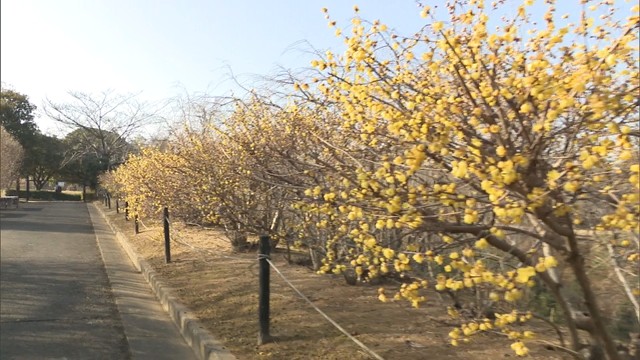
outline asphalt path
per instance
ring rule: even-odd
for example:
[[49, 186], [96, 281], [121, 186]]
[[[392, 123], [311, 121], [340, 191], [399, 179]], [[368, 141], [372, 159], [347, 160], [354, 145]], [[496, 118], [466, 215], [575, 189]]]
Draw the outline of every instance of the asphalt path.
[[0, 211], [0, 359], [130, 359], [128, 344], [97, 243], [87, 208], [84, 203], [42, 203], [21, 204], [19, 209], [4, 209]]
[[101, 214], [98, 205], [67, 202], [38, 202], [21, 205], [18, 209], [0, 209], [0, 359], [121, 359], [144, 360], [195, 360], [195, 348], [189, 346], [150, 288], [144, 277], [135, 267], [117, 240], [114, 232]]

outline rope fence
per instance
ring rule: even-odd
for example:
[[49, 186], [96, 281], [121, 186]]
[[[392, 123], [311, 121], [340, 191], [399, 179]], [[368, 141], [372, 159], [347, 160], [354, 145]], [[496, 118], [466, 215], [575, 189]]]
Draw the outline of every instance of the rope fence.
[[[260, 249], [257, 259], [260, 266], [259, 279], [259, 330], [258, 343], [259, 345], [273, 341], [272, 337], [269, 332], [270, 315], [269, 306], [270, 288], [269, 290], [270, 280], [269, 269], [272, 268], [287, 285], [303, 300], [313, 309], [345, 336], [352, 341], [373, 358], [377, 360], [383, 360], [385, 359], [352, 335], [333, 319], [312, 302], [309, 298], [292, 283], [273, 262], [270, 257], [270, 241], [269, 236], [264, 235], [260, 237], [259, 245]], [[163, 210], [163, 215], [162, 219], [165, 248], [165, 261], [168, 265], [171, 261], [170, 243], [174, 242], [190, 248], [197, 253], [205, 253], [209, 256], [204, 257], [209, 260], [217, 258], [221, 258], [233, 260], [238, 262], [255, 264], [255, 260], [226, 255], [222, 255], [209, 249], [195, 246], [183, 239], [179, 239], [173, 228], [169, 215], [168, 209], [166, 206]], [[142, 224], [145, 229], [149, 229], [136, 215], [134, 224], [136, 235], [138, 232], [138, 224]], [[125, 220], [129, 219], [128, 203], [125, 201]], [[116, 211], [119, 212], [118, 206], [120, 201], [116, 200]]]
[[385, 360], [381, 356], [376, 353], [352, 335], [320, 309], [306, 296], [289, 281], [269, 258], [265, 259], [268, 263], [270, 265], [289, 287], [291, 287], [294, 291], [299, 296], [313, 308], [317, 312], [322, 316], [330, 323], [346, 336], [360, 347], [366, 352], [374, 358], [380, 360]]
[[170, 238], [170, 241], [190, 248], [196, 252], [201, 253], [206, 253], [208, 256], [205, 257], [205, 261], [210, 261], [213, 259], [228, 259], [233, 260], [238, 262], [249, 263], [255, 264], [255, 260], [251, 260], [243, 258], [219, 254], [219, 252], [214, 251], [210, 249], [196, 246], [190, 243], [183, 239], [179, 239], [179, 237], [176, 233], [172, 224], [172, 223], [167, 216], [165, 219], [168, 223], [170, 229], [168, 233]]

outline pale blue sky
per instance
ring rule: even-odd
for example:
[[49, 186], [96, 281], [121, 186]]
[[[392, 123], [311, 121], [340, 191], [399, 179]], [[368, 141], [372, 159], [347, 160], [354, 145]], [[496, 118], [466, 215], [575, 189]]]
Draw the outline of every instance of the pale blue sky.
[[[343, 45], [328, 26], [321, 9], [327, 6], [334, 20], [344, 27], [348, 26], [356, 3], [359, 7], [363, 18], [370, 20], [380, 19], [390, 27], [408, 36], [427, 23], [419, 15], [420, 10], [414, 0], [370, 0], [366, 1], [334, 0], [228, 0], [1, 0], [1, 80], [19, 92], [27, 94], [33, 103], [40, 107], [44, 98], [61, 101], [68, 90], [95, 92], [112, 89], [118, 92], [142, 92], [142, 97], [149, 100], [160, 100], [187, 93], [206, 92], [212, 95], [222, 95], [236, 88], [229, 78], [230, 71], [239, 76], [241, 81], [250, 86], [254, 75], [269, 75], [276, 71], [277, 66], [296, 69], [308, 66], [312, 56], [304, 52], [310, 48], [300, 41], [307, 41], [320, 50], [330, 48], [336, 52], [343, 51]], [[574, 5], [567, 9], [575, 15], [580, 10], [577, 0], [561, 0]], [[51, 124], [40, 117], [38, 121], [43, 130], [52, 131]], [[436, 5], [442, 1], [423, 1]]]
[[[231, 71], [249, 86], [254, 74], [267, 75], [275, 72], [278, 65], [294, 69], [307, 66], [312, 57], [304, 52], [309, 46], [298, 42], [306, 40], [318, 49], [340, 48], [341, 44], [328, 26], [321, 9], [327, 6], [334, 18], [346, 26], [353, 15], [353, 6], [356, 2], [335, 0], [311, 1], [280, 0], [276, 1], [130, 0], [1, 0], [1, 80], [29, 97], [40, 108], [44, 97], [62, 101], [67, 90], [96, 92], [109, 89], [119, 92], [143, 92], [143, 98], [162, 99], [185, 93], [204, 92], [219, 96], [235, 88], [229, 77]], [[413, 1], [380, 1], [361, 5], [363, 17], [371, 19], [382, 18], [393, 27], [417, 30], [425, 21], [418, 16], [419, 10]], [[40, 120], [41, 128], [48, 129], [50, 124]]]

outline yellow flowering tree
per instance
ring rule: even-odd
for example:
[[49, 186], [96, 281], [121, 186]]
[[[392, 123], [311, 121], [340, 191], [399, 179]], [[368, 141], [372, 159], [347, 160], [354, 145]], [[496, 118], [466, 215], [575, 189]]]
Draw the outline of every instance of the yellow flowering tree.
[[[451, 19], [444, 25], [428, 6], [421, 10], [427, 25], [414, 36], [402, 38], [379, 22], [367, 25], [357, 16], [352, 21], [350, 34], [343, 36], [348, 50], [339, 55], [329, 52], [312, 63], [322, 75], [314, 81], [313, 91], [303, 91], [311, 106], [331, 104], [342, 119], [338, 131], [354, 135], [351, 141], [334, 153], [332, 161], [346, 168], [335, 180], [306, 191], [305, 211], [321, 213], [342, 225], [330, 241], [323, 271], [339, 272], [347, 266], [371, 277], [392, 272], [406, 275], [411, 280], [402, 286], [395, 298], [406, 298], [416, 306], [426, 300], [425, 291], [430, 285], [424, 270], [438, 266], [435, 289], [454, 293], [467, 288], [487, 291], [491, 302], [516, 303], [530, 287], [541, 281], [562, 308], [574, 352], [582, 346], [578, 330], [587, 331], [596, 347], [601, 345], [609, 358], [618, 359], [586, 262], [585, 237], [606, 246], [606, 232], [637, 242], [640, 207], [638, 191], [638, 20], [637, 5], [622, 22], [616, 18], [612, 4], [595, 3], [571, 23], [556, 13], [554, 1], [550, 1], [537, 29], [525, 3], [495, 31], [489, 30], [489, 11], [482, 1], [454, 2], [448, 8]], [[491, 327], [500, 327], [515, 341], [513, 348], [519, 356], [528, 353], [522, 340], [530, 335], [510, 329], [510, 324], [526, 320], [515, 313], [496, 314], [495, 322], [472, 322], [451, 333], [452, 342]], [[513, 257], [515, 270], [497, 272], [483, 253], [488, 247]], [[577, 303], [568, 299], [562, 286], [575, 281], [589, 319], [577, 318]], [[335, 254], [336, 243], [347, 241], [351, 249]], [[569, 275], [561, 276], [554, 269], [560, 264]], [[637, 265], [637, 256], [629, 256], [631, 269]], [[301, 81], [296, 87], [302, 91], [309, 85]], [[590, 12], [603, 15], [594, 21]], [[382, 288], [379, 298], [388, 300]]]

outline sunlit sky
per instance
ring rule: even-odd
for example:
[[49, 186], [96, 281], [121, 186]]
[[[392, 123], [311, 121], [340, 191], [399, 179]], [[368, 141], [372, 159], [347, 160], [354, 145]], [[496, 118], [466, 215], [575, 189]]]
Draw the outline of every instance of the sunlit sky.
[[[1, 79], [4, 84], [28, 96], [40, 109], [45, 98], [63, 102], [67, 91], [98, 92], [111, 89], [118, 93], [141, 92], [142, 99], [153, 101], [186, 94], [203, 93], [222, 95], [239, 89], [230, 78], [232, 73], [248, 87], [256, 76], [274, 74], [279, 66], [296, 69], [308, 66], [313, 57], [308, 51], [311, 46], [321, 50], [331, 49], [339, 53], [345, 48], [328, 25], [320, 8], [327, 7], [339, 26], [347, 27], [354, 14], [353, 5], [358, 4], [362, 18], [370, 20], [378, 19], [403, 34], [413, 34], [428, 21], [419, 16], [420, 9], [414, 0], [371, 0], [367, 1], [331, 0], [227, 0], [1, 0]], [[36, 119], [44, 132], [53, 132], [53, 126], [39, 110]], [[564, 9], [575, 13], [581, 11], [577, 0], [563, 0], [575, 7]], [[443, 1], [423, 1], [435, 5]]]
[[[17, 91], [28, 95], [31, 101], [40, 108], [45, 97], [64, 102], [67, 90], [97, 92], [109, 89], [124, 93], [142, 91], [142, 97], [150, 100], [163, 99], [186, 93], [206, 92], [215, 95], [221, 95], [237, 88], [230, 79], [232, 73], [249, 86], [256, 76], [275, 73], [278, 66], [297, 68], [308, 66], [311, 56], [306, 41], [318, 49], [339, 48], [340, 42], [328, 26], [321, 9], [327, 6], [334, 18], [346, 26], [353, 15], [353, 2], [348, 1], [244, 0], [223, 1], [189, 0], [1, 0], [1, 80]], [[414, 30], [422, 23], [416, 3], [410, 1], [372, 1], [362, 8], [363, 17], [374, 18], [384, 17], [390, 24]], [[52, 126], [39, 111], [39, 125], [45, 131]]]

